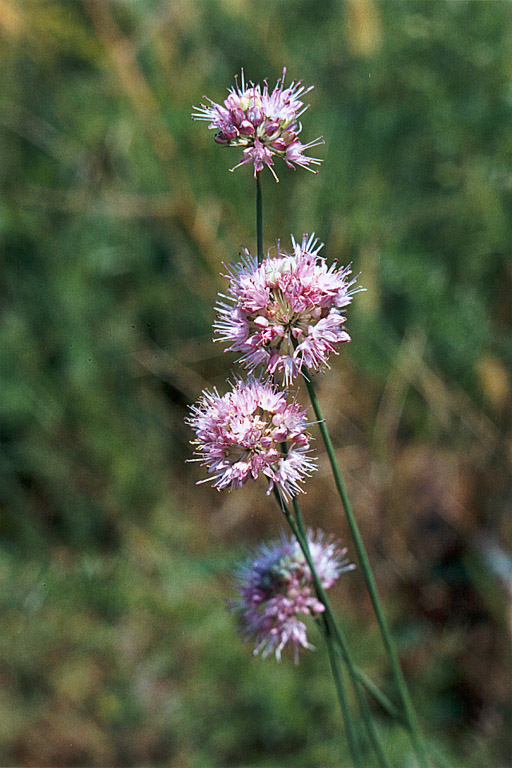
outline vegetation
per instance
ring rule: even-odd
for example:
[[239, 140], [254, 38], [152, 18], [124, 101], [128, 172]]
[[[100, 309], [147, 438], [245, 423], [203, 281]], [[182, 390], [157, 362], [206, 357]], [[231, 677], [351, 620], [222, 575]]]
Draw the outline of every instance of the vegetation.
[[[327, 258], [353, 264], [367, 290], [354, 299], [347, 325], [353, 339], [318, 384], [355, 509], [387, 606], [413, 697], [429, 734], [457, 766], [509, 766], [512, 589], [510, 505], [512, 415], [510, 395], [512, 267], [512, 5], [505, 2], [401, 0], [131, 0], [0, 0], [1, 259], [0, 539], [1, 609], [0, 764], [31, 766], [172, 766], [178, 768], [332, 768], [339, 765], [339, 723], [324, 650], [303, 656], [300, 666], [252, 657], [223, 606], [233, 593], [230, 569], [259, 539], [274, 538], [282, 523], [259, 486], [224, 495], [194, 483], [203, 475], [184, 460], [192, 455], [184, 416], [204, 386], [224, 386], [233, 359], [210, 341], [214, 298], [223, 285], [222, 264], [236, 257], [240, 244], [255, 248], [254, 182], [248, 167], [227, 174], [237, 159], [189, 116], [204, 93], [219, 101], [242, 66], [249, 79], [275, 81], [286, 64], [290, 76], [313, 84], [307, 136], [325, 135], [319, 175], [282, 170], [278, 190], [270, 174], [263, 177], [264, 246], [315, 230]], [[356, 570], [335, 591], [334, 601], [360, 664], [386, 689], [389, 673], [360, 574]], [[347, 538], [345, 524], [325, 465], [310, 483], [302, 508], [308, 522]], [[394, 764], [405, 766], [409, 744], [403, 732], [376, 710]]]

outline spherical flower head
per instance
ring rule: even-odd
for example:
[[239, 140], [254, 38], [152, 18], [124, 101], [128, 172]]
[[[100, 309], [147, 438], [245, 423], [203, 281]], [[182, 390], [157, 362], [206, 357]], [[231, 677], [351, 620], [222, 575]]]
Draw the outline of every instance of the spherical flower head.
[[305, 410], [294, 400], [288, 401], [285, 392], [279, 391], [269, 382], [264, 383], [251, 376], [247, 381], [238, 380], [232, 390], [221, 397], [217, 391], [205, 391], [197, 404], [192, 407], [192, 416], [186, 420], [196, 433], [196, 452], [203, 466], [207, 466], [213, 486], [219, 489], [233, 489], [241, 487], [249, 478], [256, 480], [259, 475], [265, 476], [269, 481], [268, 494], [276, 485], [285, 499], [289, 499], [302, 490], [299, 483], [315, 469], [314, 461], [310, 456], [310, 439], [306, 429], [307, 424]]
[[230, 343], [227, 349], [241, 354], [238, 360], [251, 370], [260, 369], [267, 375], [280, 375], [287, 386], [304, 369], [314, 372], [328, 366], [328, 359], [343, 342], [350, 341], [350, 337], [344, 328], [345, 319], [341, 312], [351, 301], [355, 279], [350, 280], [350, 267], [328, 266], [319, 254], [322, 244], [312, 236], [305, 235], [300, 245], [292, 238], [292, 252], [283, 253], [278, 245], [276, 257], [268, 255], [261, 263], [245, 249], [241, 263], [232, 267], [227, 277], [229, 281], [228, 293], [217, 304], [217, 320], [213, 326], [221, 341]]
[[[316, 616], [326, 609], [316, 597], [312, 575], [297, 541], [293, 536], [289, 538], [282, 534], [281, 539], [261, 546], [245, 563], [241, 564], [236, 572], [237, 586], [239, 597], [230, 603], [230, 609], [238, 616], [240, 633], [247, 639], [255, 642], [254, 654], [261, 653], [264, 658], [273, 653], [279, 662], [284, 647], [289, 643], [293, 648], [295, 662], [298, 662], [300, 648], [309, 649], [314, 647], [307, 641], [307, 627], [301, 619], [305, 616]], [[342, 573], [352, 570], [355, 566], [345, 559], [346, 549], [341, 548], [339, 543], [319, 530], [315, 533], [308, 528], [307, 538], [312, 559], [320, 581], [325, 590], [331, 588]]]
[[243, 147], [242, 159], [231, 171], [247, 163], [253, 163], [254, 176], [267, 166], [278, 182], [273, 166], [275, 156], [281, 157], [290, 169], [299, 166], [316, 173], [310, 166], [321, 164], [320, 159], [305, 155], [306, 151], [324, 142], [322, 136], [304, 145], [297, 139], [302, 129], [299, 118], [309, 107], [300, 99], [314, 87], [305, 88], [300, 81], [293, 81], [288, 87], [284, 87], [286, 68], [273, 91], [269, 94], [268, 83], [264, 81], [263, 89], [259, 84], [246, 86], [243, 69], [240, 82], [235, 78], [236, 86], [229, 89], [229, 95], [221, 105], [205, 97], [209, 103], [194, 108], [193, 119], [209, 121], [209, 128], [216, 131], [215, 140], [219, 145]]

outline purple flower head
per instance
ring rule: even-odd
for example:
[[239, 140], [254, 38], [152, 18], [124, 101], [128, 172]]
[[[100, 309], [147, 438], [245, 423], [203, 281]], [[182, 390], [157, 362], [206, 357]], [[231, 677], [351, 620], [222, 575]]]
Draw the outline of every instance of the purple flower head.
[[227, 350], [240, 353], [239, 359], [252, 371], [260, 367], [268, 375], [280, 374], [287, 386], [304, 368], [313, 372], [328, 365], [328, 360], [342, 342], [349, 341], [350, 337], [344, 329], [344, 318], [340, 312], [351, 302], [355, 280], [350, 280], [350, 267], [327, 266], [324, 258], [318, 255], [322, 245], [312, 236], [305, 235], [300, 245], [292, 238], [292, 253], [282, 252], [278, 242], [276, 258], [268, 256], [260, 263], [245, 248], [240, 265], [233, 265], [227, 277], [229, 281], [228, 294], [217, 305], [217, 319], [213, 327], [221, 340], [229, 343]]
[[315, 469], [314, 460], [309, 456], [310, 446], [305, 412], [296, 401], [287, 402], [286, 393], [276, 389], [270, 382], [265, 383], [251, 377], [246, 381], [238, 380], [230, 392], [221, 397], [216, 390], [212, 392], [205, 391], [197, 404], [192, 407], [192, 416], [186, 420], [196, 433], [196, 451], [203, 466], [207, 466], [214, 487], [232, 489], [241, 487], [249, 478], [256, 479], [260, 474], [269, 479], [268, 494], [276, 484], [286, 499], [295, 496], [301, 489], [299, 483]]
[[293, 81], [288, 87], [284, 87], [286, 69], [284, 67], [282, 76], [270, 94], [266, 80], [263, 87], [251, 83], [247, 87], [242, 69], [240, 84], [237, 78], [235, 87], [230, 88], [228, 96], [222, 105], [207, 98], [208, 103], [194, 108], [193, 119], [209, 121], [209, 128], [216, 131], [215, 140], [219, 145], [242, 147], [243, 151], [242, 159], [231, 171], [246, 163], [252, 163], [254, 168], [254, 176], [267, 165], [276, 180], [278, 179], [273, 168], [273, 156], [282, 157], [288, 166], [294, 169], [297, 165], [314, 172], [310, 166], [321, 164], [320, 159], [305, 155], [304, 151], [324, 143], [322, 137], [303, 145], [297, 138], [302, 128], [298, 118], [309, 108], [300, 99], [311, 91], [313, 87], [305, 88], [300, 81]]
[[[293, 536], [289, 538], [282, 534], [281, 539], [260, 546], [253, 556], [239, 566], [236, 575], [239, 597], [230, 603], [230, 608], [238, 617], [240, 631], [245, 638], [255, 641], [254, 655], [260, 652], [264, 658], [274, 652], [279, 662], [284, 647], [290, 642], [293, 646], [295, 662], [298, 662], [300, 648], [313, 649], [307, 639], [306, 626], [300, 617], [318, 615], [326, 609], [316, 596], [312, 576], [299, 545]], [[319, 578], [324, 589], [331, 588], [342, 573], [352, 570], [355, 566], [345, 559], [346, 551], [331, 537], [319, 530], [315, 533], [308, 528], [307, 535], [310, 552]]]

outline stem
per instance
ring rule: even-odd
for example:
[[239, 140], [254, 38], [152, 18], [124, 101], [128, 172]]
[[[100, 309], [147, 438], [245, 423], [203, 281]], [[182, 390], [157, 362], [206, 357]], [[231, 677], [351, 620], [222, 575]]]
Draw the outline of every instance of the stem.
[[414, 709], [410, 698], [381, 600], [378, 593], [376, 584], [365, 547], [347, 493], [335, 455], [333, 446], [312, 381], [304, 377], [311, 401], [331, 465], [336, 487], [342, 502], [368, 590], [379, 625], [383, 641], [403, 707], [412, 742], [419, 762], [422, 768], [428, 768], [429, 763]]
[[[335, 646], [330, 623], [325, 612], [320, 618], [327, 647], [333, 677], [338, 699], [345, 724], [350, 751], [355, 768], [362, 768], [362, 760], [359, 741], [357, 737], [355, 725], [347, 699], [345, 686]], [[300, 546], [311, 572], [318, 597], [324, 605], [327, 599], [313, 563], [309, 549], [306, 532], [298, 503], [293, 499], [294, 510], [299, 522], [296, 523], [284, 502], [278, 489], [275, 486], [275, 494], [279, 504]]]
[[[302, 540], [297, 537], [312, 574], [318, 596], [324, 605], [325, 611], [322, 618], [326, 627], [325, 631], [328, 636], [333, 632], [348, 668], [352, 684], [357, 697], [363, 720], [371, 743], [375, 751], [380, 765], [384, 768], [391, 768], [381, 744], [366, 700], [360, 689], [360, 684], [356, 672], [356, 668], [349, 651], [347, 641], [332, 612], [329, 601], [317, 574], [310, 552], [305, 528], [299, 504], [296, 498], [292, 498], [292, 503], [297, 523], [297, 528]], [[297, 535], [297, 531], [292, 528], [293, 532]]]
[[[355, 665], [355, 675], [358, 681], [384, 710], [389, 715], [393, 718], [401, 722], [401, 724], [407, 726], [407, 724], [402, 713], [399, 709], [389, 698], [371, 679], [365, 672]], [[286, 514], [286, 507], [278, 490], [275, 486], [274, 489], [274, 494], [282, 511]], [[301, 514], [297, 522], [300, 532], [305, 539], [305, 530]], [[344, 661], [345, 656], [342, 653]], [[328, 610], [331, 606], [327, 606]]]
[[256, 173], [256, 221], [257, 243], [257, 257], [258, 263], [261, 263], [263, 258], [263, 224], [262, 201], [262, 197], [260, 173]]
[[323, 616], [322, 621], [324, 636], [326, 641], [331, 669], [340, 706], [345, 723], [350, 750], [354, 766], [361, 768], [362, 764], [362, 760], [359, 749], [359, 744], [355, 729], [355, 726], [347, 699], [345, 685], [343, 678], [338, 655], [335, 648], [327, 619]]

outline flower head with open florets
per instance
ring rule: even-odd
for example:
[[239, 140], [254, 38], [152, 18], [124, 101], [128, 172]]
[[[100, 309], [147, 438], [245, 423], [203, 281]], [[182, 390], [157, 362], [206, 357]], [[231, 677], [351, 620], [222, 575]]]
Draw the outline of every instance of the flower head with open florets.
[[297, 165], [312, 171], [311, 165], [319, 165], [321, 160], [303, 154], [309, 149], [325, 142], [320, 137], [306, 144], [302, 143], [298, 137], [302, 129], [299, 118], [308, 108], [300, 99], [314, 87], [305, 88], [300, 81], [293, 81], [288, 87], [284, 87], [286, 68], [273, 91], [269, 94], [268, 83], [264, 81], [263, 89], [259, 84], [246, 86], [243, 69], [241, 75], [241, 84], [236, 78], [236, 86], [229, 89], [229, 95], [222, 105], [207, 99], [209, 103], [194, 108], [193, 119], [209, 121], [209, 129], [216, 130], [215, 140], [219, 145], [243, 147], [243, 158], [231, 171], [246, 163], [253, 163], [255, 177], [266, 165], [278, 181], [273, 168], [273, 156], [280, 156], [292, 170]]
[[313, 236], [304, 235], [301, 245], [292, 238], [292, 253], [283, 253], [278, 243], [276, 258], [268, 256], [260, 263], [245, 248], [241, 263], [232, 267], [227, 277], [229, 281], [228, 295], [224, 295], [217, 305], [217, 318], [214, 327], [221, 341], [229, 342], [227, 350], [240, 353], [240, 360], [252, 371], [259, 367], [268, 374], [281, 374], [287, 385], [304, 369], [315, 371], [327, 365], [327, 361], [341, 343], [351, 339], [344, 329], [344, 320], [340, 311], [350, 303], [355, 279], [349, 280], [351, 272], [349, 267], [328, 266], [319, 253], [322, 246]]
[[[236, 574], [239, 598], [231, 602], [230, 607], [238, 616], [240, 632], [247, 638], [255, 642], [255, 654], [262, 653], [263, 658], [273, 653], [279, 661], [282, 650], [289, 642], [293, 646], [295, 659], [297, 663], [300, 648], [311, 649], [306, 632], [306, 626], [300, 617], [320, 614], [325, 610], [324, 605], [316, 598], [312, 575], [297, 541], [282, 534], [280, 540], [261, 545], [252, 557], [238, 567]], [[337, 542], [320, 531], [307, 530], [307, 537], [311, 556], [323, 589], [329, 589], [343, 573], [356, 567], [345, 559], [346, 549], [342, 549]]]
[[221, 397], [216, 390], [204, 393], [198, 403], [192, 407], [192, 416], [187, 420], [196, 434], [198, 461], [208, 468], [214, 487], [232, 489], [241, 487], [249, 478], [255, 479], [263, 474], [269, 481], [268, 493], [276, 485], [287, 500], [301, 491], [300, 482], [316, 468], [310, 455], [310, 439], [306, 429], [307, 424], [305, 410], [294, 400], [288, 401], [285, 393], [276, 389], [269, 381], [265, 383], [251, 377], [247, 381], [237, 380], [233, 389]]

